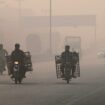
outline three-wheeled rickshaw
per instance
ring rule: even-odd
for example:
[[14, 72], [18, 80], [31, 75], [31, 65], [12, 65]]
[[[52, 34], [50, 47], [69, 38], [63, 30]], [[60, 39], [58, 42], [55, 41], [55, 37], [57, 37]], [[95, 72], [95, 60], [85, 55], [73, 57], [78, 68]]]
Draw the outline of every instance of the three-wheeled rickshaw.
[[[59, 55], [55, 56], [56, 72], [57, 79], [63, 78], [62, 79], [67, 81], [67, 84], [69, 84], [69, 82], [70, 82], [72, 78], [74, 78], [72, 75], [72, 61], [71, 63], [69, 62], [65, 62], [64, 75], [63, 77], [62, 74], [62, 70], [60, 69], [62, 69], [61, 65], [62, 67], [62, 62], [61, 57], [62, 56]], [[75, 74], [75, 78], [80, 77], [80, 66], [78, 62], [76, 65], [75, 73], [73, 74]]]
[[[15, 77], [11, 79], [14, 80], [17, 85], [18, 82], [21, 83], [24, 77], [24, 73], [23, 75], [20, 69], [21, 67], [20, 66], [20, 62], [16, 60], [17, 61], [12, 62], [11, 56], [9, 54], [7, 57], [7, 62], [8, 74], [11, 75], [11, 68], [14, 76]], [[23, 64], [25, 71], [25, 72], [32, 71], [33, 71], [32, 65], [31, 56], [30, 52], [24, 52], [26, 56], [24, 62], [24, 66]]]

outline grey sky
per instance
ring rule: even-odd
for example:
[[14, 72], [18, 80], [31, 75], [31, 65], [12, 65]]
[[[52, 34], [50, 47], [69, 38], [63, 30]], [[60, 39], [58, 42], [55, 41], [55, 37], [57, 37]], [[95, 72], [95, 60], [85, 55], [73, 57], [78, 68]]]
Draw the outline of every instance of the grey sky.
[[[96, 32], [97, 38], [99, 41], [103, 39], [104, 41], [105, 31], [104, 27], [105, 25], [105, 0], [52, 0], [52, 14], [53, 16], [66, 15], [96, 15]], [[1, 12], [0, 13], [1, 18], [5, 18], [9, 20], [14, 20], [14, 23], [11, 23], [6, 20], [5, 19], [4, 24], [2, 20], [3, 25], [0, 26], [1, 27], [7, 29], [3, 29], [4, 33], [4, 37], [7, 38], [8, 38], [8, 35], [10, 35], [12, 36], [11, 39], [15, 39], [13, 38], [19, 39], [18, 36], [18, 34], [22, 33], [20, 32], [18, 33], [19, 29], [18, 31], [19, 24], [18, 23], [19, 19], [18, 14], [18, 0], [0, 0], [1, 1], [5, 1], [5, 3], [0, 2], [0, 11], [3, 11]], [[22, 0], [21, 5], [22, 13], [23, 17], [24, 15], [26, 16], [30, 15], [31, 16], [49, 16], [49, 1], [51, 0]], [[70, 34], [70, 29], [62, 28], [64, 29], [57, 28], [59, 29], [53, 29], [60, 32], [61, 34], [69, 32], [68, 34]], [[80, 33], [80, 34], [83, 34], [88, 35], [89, 32], [85, 31], [81, 30]], [[77, 31], [79, 33], [79, 28], [75, 30], [74, 31], [73, 35], [78, 33], [75, 32]], [[33, 29], [32, 33], [38, 32], [37, 31], [37, 29]], [[25, 30], [27, 31], [21, 34], [27, 34], [25, 33], [29, 30]], [[23, 37], [28, 35], [25, 35], [21, 37], [24, 38], [26, 37]], [[41, 31], [41, 32], [45, 32], [46, 31]], [[48, 32], [49, 32], [48, 28], [47, 31]], [[83, 31], [83, 33], [81, 33], [81, 32]], [[17, 24], [16, 22], [17, 19]], [[43, 30], [45, 29], [40, 29]], [[26, 33], [29, 34], [31, 33]], [[38, 31], [40, 32], [40, 30]], [[72, 30], [71, 31], [72, 33]]]

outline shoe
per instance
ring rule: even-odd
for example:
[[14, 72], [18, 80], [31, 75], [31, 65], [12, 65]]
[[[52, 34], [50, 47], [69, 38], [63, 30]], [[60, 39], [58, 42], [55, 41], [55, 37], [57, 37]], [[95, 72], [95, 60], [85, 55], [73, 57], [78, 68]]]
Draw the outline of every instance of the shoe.
[[11, 78], [13, 79], [14, 77], [12, 74]]
[[24, 78], [26, 78], [25, 74], [23, 77]]
[[64, 74], [63, 73], [61, 77], [64, 78]]
[[6, 71], [6, 68], [4, 68], [4, 71]]
[[72, 77], [75, 78], [77, 77], [73, 75]]

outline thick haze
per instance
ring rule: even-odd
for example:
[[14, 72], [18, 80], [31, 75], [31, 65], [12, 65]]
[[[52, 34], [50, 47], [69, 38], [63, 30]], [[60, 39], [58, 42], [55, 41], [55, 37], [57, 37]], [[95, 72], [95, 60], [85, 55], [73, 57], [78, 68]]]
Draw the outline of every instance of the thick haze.
[[[49, 13], [50, 5], [50, 0], [21, 0], [21, 9], [19, 7], [19, 0], [0, 0], [0, 18], [1, 22], [0, 26], [1, 42], [5, 44], [5, 48], [9, 50], [11, 53], [11, 51], [13, 48], [14, 43], [18, 42], [21, 43], [22, 47], [22, 48], [27, 49], [28, 45], [27, 38], [29, 38], [29, 35], [34, 35], [39, 36], [40, 39], [38, 40], [41, 40], [42, 46], [39, 48], [42, 48], [43, 51], [48, 51], [49, 49], [49, 27], [33, 27], [21, 25], [23, 17], [43, 16], [49, 16], [50, 12]], [[59, 34], [58, 37], [59, 42], [58, 49], [64, 46], [64, 42], [65, 36], [80, 36], [82, 39], [82, 47], [88, 46], [87, 47], [87, 48], [91, 46], [91, 45], [95, 46], [93, 44], [95, 40], [95, 34], [96, 36], [97, 46], [100, 45], [103, 47], [104, 47], [105, 33], [105, 28], [104, 30], [105, 22], [105, 5], [104, 7], [105, 1], [103, 0], [52, 0], [52, 16], [57, 16], [84, 15], [95, 15], [96, 17], [96, 28], [91, 26], [87, 27], [89, 26], [67, 27], [52, 27], [52, 33], [54, 33], [52, 40], [53, 46], [57, 41], [55, 37], [56, 33]], [[57, 49], [57, 48], [53, 47], [53, 49]], [[60, 37], [61, 40], [59, 40]], [[37, 44], [37, 42], [34, 43]]]

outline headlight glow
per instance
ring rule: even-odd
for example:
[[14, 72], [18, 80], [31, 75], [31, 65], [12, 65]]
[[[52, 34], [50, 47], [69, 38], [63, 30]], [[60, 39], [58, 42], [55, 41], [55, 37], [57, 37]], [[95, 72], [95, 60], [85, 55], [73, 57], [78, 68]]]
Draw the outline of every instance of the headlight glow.
[[19, 64], [19, 62], [17, 61], [15, 61], [14, 64]]

